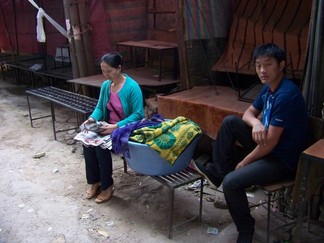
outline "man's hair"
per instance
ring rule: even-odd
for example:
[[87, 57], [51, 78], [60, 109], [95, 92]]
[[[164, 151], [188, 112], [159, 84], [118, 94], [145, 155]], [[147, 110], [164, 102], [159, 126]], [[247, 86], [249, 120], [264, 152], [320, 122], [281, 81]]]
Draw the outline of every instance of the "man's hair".
[[268, 43], [255, 48], [253, 52], [252, 59], [254, 63], [258, 57], [272, 57], [276, 59], [279, 64], [281, 61], [285, 61], [286, 63], [286, 56], [285, 52], [276, 45], [277, 44]]

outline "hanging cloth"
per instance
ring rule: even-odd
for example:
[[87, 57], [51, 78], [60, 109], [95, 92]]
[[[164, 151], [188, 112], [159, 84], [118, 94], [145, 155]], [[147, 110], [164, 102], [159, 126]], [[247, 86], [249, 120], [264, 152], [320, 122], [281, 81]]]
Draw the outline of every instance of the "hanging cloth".
[[68, 34], [66, 30], [61, 26], [53, 19], [48, 15], [46, 14], [44, 10], [37, 5], [33, 0], [28, 0], [34, 7], [38, 9], [37, 17], [37, 25], [36, 29], [37, 35], [37, 40], [40, 42], [44, 42], [46, 41], [46, 37], [43, 24], [43, 17], [45, 17], [61, 34], [67, 38], [68, 38]]

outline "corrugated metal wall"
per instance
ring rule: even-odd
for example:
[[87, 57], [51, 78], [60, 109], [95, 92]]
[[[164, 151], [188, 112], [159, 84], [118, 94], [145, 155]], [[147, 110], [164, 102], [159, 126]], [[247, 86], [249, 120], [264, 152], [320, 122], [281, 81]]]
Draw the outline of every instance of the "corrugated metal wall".
[[112, 48], [116, 48], [116, 43], [118, 42], [130, 40], [138, 40], [146, 38], [147, 20], [146, 7], [146, 0], [138, 0], [134, 1], [128, 0], [114, 0], [106, 1], [105, 2], [105, 10], [107, 21], [108, 28], [107, 31], [112, 44]]
[[[176, 21], [176, 16], [175, 14], [178, 1], [170, 0], [117, 0], [109, 1], [105, 0], [105, 7], [108, 29], [108, 33], [112, 42], [113, 46], [115, 46], [117, 42], [131, 40], [136, 40], [145, 39], [149, 36], [160, 40], [169, 40], [165, 38], [165, 32], [173, 32], [173, 34], [168, 36], [171, 40], [169, 41], [175, 41]], [[154, 24], [154, 14], [146, 10], [154, 10], [158, 12], [156, 15], [155, 27]], [[151, 32], [155, 29], [156, 33], [151, 33]], [[161, 12], [171, 12], [162, 14]]]

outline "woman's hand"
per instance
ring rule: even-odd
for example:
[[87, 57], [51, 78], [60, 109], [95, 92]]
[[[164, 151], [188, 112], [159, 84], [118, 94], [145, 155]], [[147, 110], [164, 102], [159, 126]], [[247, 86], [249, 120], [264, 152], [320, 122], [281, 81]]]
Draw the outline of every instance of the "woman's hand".
[[87, 125], [95, 122], [95, 120], [91, 117], [90, 117], [82, 123], [80, 127], [81, 131], [83, 131], [87, 132], [88, 131], [86, 127], [87, 127]]
[[83, 122], [81, 126], [85, 126], [83, 125], [93, 123], [96, 121], [91, 117], [88, 118], [88, 119]]
[[99, 133], [102, 135], [107, 135], [112, 133], [113, 131], [114, 130], [118, 128], [117, 124], [106, 124], [108, 125], [104, 125], [99, 128], [103, 130]]

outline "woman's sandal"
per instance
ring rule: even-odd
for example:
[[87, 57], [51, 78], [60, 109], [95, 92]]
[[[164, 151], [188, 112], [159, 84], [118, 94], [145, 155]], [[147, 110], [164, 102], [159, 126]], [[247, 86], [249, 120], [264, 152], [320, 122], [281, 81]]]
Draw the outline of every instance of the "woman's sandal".
[[86, 191], [86, 199], [91, 199], [98, 194], [100, 190], [100, 186], [98, 186], [96, 190], [91, 190], [91, 188]]
[[103, 197], [101, 192], [100, 194], [99, 194], [95, 200], [96, 203], [101, 203], [109, 201], [112, 197], [115, 189], [113, 186], [111, 193], [106, 197]]

